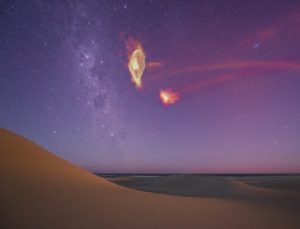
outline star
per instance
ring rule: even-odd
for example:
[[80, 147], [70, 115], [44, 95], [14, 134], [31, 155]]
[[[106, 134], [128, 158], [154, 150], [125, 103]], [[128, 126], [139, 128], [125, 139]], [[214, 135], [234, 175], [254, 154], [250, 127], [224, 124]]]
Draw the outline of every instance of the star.
[[259, 43], [255, 43], [253, 46], [253, 48], [257, 49], [258, 48], [259, 48], [261, 44]]

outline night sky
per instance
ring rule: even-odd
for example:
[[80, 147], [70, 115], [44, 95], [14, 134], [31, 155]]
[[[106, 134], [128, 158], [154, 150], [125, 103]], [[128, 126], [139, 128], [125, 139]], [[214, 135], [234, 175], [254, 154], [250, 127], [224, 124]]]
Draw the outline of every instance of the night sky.
[[[256, 0], [252, 1], [139, 1], [42, 1], [6, 1], [0, 0], [0, 127], [7, 128], [32, 140], [55, 154], [92, 171], [102, 173], [139, 172], [242, 173], [300, 172], [300, 1]], [[146, 67], [142, 76], [142, 87], [138, 88], [132, 83], [128, 65], [131, 50], [130, 41], [140, 44], [146, 56]], [[177, 100], [165, 106], [160, 99], [160, 90], [166, 90], [176, 94]]]

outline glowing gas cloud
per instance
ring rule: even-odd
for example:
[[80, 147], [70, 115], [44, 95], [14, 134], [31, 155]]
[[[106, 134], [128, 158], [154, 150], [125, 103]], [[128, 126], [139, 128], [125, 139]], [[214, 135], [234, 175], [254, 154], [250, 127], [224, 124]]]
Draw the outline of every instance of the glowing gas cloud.
[[223, 83], [230, 80], [241, 77], [245, 77], [253, 75], [254, 74], [248, 73], [242, 73], [244, 74], [238, 73], [234, 73], [232, 74], [228, 74], [222, 75], [212, 79], [206, 80], [200, 80], [197, 82], [195, 82], [191, 85], [187, 85], [184, 87], [176, 91], [176, 92], [169, 88], [161, 90], [160, 92], [160, 96], [161, 102], [165, 105], [170, 105], [176, 103], [179, 99], [181, 95], [187, 93], [195, 91], [211, 86]]
[[296, 62], [284, 61], [250, 61], [246, 62], [233, 62], [216, 64], [208, 65], [198, 65], [185, 68], [177, 69], [170, 72], [166, 75], [175, 75], [185, 73], [192, 73], [210, 71], [225, 69], [231, 70], [244, 69], [255, 69], [268, 70], [272, 69], [283, 70], [300, 71], [300, 63]]
[[162, 63], [157, 61], [153, 61], [155, 62], [151, 62], [147, 63], [146, 67], [147, 65], [147, 68], [157, 68], [162, 66]]
[[176, 103], [179, 98], [179, 94], [174, 92], [172, 89], [168, 88], [166, 89], [160, 90], [160, 99], [163, 104], [167, 106]]
[[[232, 71], [229, 73], [220, 75], [211, 79], [206, 80], [200, 79], [179, 89], [175, 92], [170, 89], [161, 90], [160, 94], [161, 102], [168, 105], [176, 103], [181, 95], [190, 92], [218, 84], [237, 78], [242, 77], [255, 76], [268, 73], [279, 70], [286, 70], [300, 72], [300, 63], [296, 62], [282, 61], [250, 61], [248, 62], [233, 62], [210, 65], [202, 65], [184, 68], [185, 69], [178, 69], [175, 71], [171, 71], [167, 74], [163, 74], [168, 76], [172, 75], [202, 72], [214, 71], [226, 69]], [[172, 94], [176, 95], [176, 99], [169, 103], [169, 98]]]
[[[150, 78], [181, 75], [184, 73], [185, 75], [203, 72], [218, 72], [221, 70], [229, 71], [229, 73], [207, 80], [200, 79], [175, 91], [169, 88], [160, 90], [159, 96], [162, 103], [167, 106], [176, 103], [183, 94], [203, 88], [228, 81], [238, 77], [253, 76], [273, 71], [284, 70], [300, 72], [300, 62], [284, 61], [236, 61], [206, 65], [197, 65], [174, 69], [165, 69], [155, 76]], [[144, 71], [147, 67], [149, 69], [162, 67], [162, 62], [152, 62], [146, 63], [146, 56], [140, 42], [131, 38], [127, 40], [128, 60], [128, 68], [131, 75], [131, 80], [138, 89], [143, 88], [142, 79]]]
[[207, 80], [201, 80], [194, 82], [192, 85], [188, 85], [181, 89], [178, 93], [182, 94], [185, 93], [194, 91], [211, 86], [223, 83], [237, 78], [244, 77], [254, 76], [254, 74], [250, 72], [246, 73], [238, 73], [226, 74]]
[[129, 58], [128, 64], [128, 68], [131, 75], [131, 81], [134, 83], [137, 88], [141, 88], [142, 86], [142, 78], [146, 65], [146, 56], [140, 43], [141, 42], [136, 41], [132, 39], [129, 39], [127, 47], [129, 52], [128, 58]]

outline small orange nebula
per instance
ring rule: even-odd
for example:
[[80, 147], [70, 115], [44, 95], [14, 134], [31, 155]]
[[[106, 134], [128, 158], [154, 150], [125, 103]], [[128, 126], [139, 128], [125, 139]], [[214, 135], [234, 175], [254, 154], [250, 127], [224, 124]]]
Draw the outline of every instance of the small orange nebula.
[[146, 66], [146, 56], [141, 45], [138, 41], [136, 41], [130, 40], [131, 44], [130, 44], [128, 68], [131, 75], [131, 80], [135, 85], [137, 88], [141, 88], [142, 86], [142, 76]]
[[162, 66], [162, 64], [163, 63], [159, 62], [153, 61], [155, 62], [151, 62], [147, 63], [146, 67], [147, 65], [147, 68], [158, 68]]
[[172, 89], [168, 88], [169, 89], [164, 89], [160, 91], [160, 99], [163, 104], [167, 106], [173, 104], [179, 100], [179, 96], [178, 93], [174, 92]]

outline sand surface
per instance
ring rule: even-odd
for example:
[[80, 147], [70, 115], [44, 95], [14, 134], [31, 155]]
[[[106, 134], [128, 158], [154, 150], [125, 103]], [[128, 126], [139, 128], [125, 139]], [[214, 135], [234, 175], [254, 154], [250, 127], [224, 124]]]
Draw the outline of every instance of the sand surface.
[[[0, 228], [36, 228], [87, 229], [102, 228], [106, 229], [115, 228], [151, 229], [160, 228], [180, 229], [199, 228], [273, 228], [300, 228], [299, 208], [291, 207], [289, 200], [293, 199], [295, 206], [299, 205], [299, 192], [282, 191], [249, 185], [239, 181], [231, 180], [213, 180], [206, 178], [196, 178], [202, 180], [202, 184], [199, 190], [204, 186], [209, 193], [208, 187], [216, 186], [220, 193], [228, 193], [217, 196], [186, 197], [145, 192], [131, 189], [117, 185], [53, 155], [34, 143], [4, 129], [0, 129]], [[183, 188], [187, 189], [186, 193], [193, 191], [189, 184], [194, 182], [187, 182], [185, 178], [175, 178], [172, 182], [173, 190]], [[273, 204], [261, 201], [250, 201], [251, 194], [255, 196], [261, 196], [274, 198], [281, 204]], [[246, 193], [247, 199], [231, 198], [231, 192]]]

